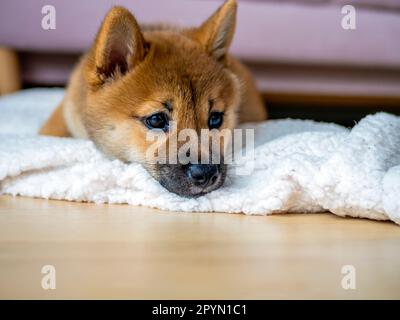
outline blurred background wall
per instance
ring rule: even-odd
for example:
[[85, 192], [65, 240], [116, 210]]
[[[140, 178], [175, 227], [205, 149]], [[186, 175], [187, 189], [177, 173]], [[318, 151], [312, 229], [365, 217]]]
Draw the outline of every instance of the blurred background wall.
[[[352, 1], [338, 0], [239, 0], [238, 25], [231, 52], [243, 60], [251, 69], [256, 78], [257, 84], [264, 97], [272, 118], [283, 117], [308, 118], [336, 122], [351, 126], [365, 114], [382, 110], [400, 114], [400, 0], [356, 0]], [[102, 19], [109, 8], [114, 5], [122, 5], [130, 9], [141, 23], [167, 22], [185, 26], [196, 26], [206, 19], [223, 1], [216, 0], [43, 0], [1, 0], [0, 8], [0, 93], [7, 93], [22, 88], [42, 86], [65, 86], [71, 70], [81, 53], [89, 47]], [[51, 4], [56, 10], [56, 29], [44, 30], [41, 23], [44, 16], [41, 8]], [[341, 24], [345, 15], [342, 11], [343, 6], [351, 4], [356, 10], [356, 29], [344, 29]]]

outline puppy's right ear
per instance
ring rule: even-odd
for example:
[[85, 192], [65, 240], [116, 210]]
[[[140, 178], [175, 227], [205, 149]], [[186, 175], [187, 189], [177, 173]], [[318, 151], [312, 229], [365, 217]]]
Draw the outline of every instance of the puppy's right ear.
[[131, 13], [126, 9], [122, 7], [113, 7], [108, 13], [105, 18], [96, 37], [94, 45], [89, 54], [86, 75], [88, 81], [91, 86], [95, 88], [101, 86], [107, 81], [114, 80], [120, 77], [133, 68], [144, 59], [146, 52], [146, 44], [137, 21]]

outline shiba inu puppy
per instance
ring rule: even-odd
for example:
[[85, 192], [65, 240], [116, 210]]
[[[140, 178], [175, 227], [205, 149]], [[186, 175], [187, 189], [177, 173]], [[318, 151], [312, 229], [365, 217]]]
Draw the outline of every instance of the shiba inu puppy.
[[199, 27], [183, 29], [163, 26], [140, 26], [132, 14], [125, 8], [115, 7], [110, 10], [102, 23], [91, 49], [83, 56], [73, 72], [63, 100], [39, 132], [44, 135], [90, 138], [105, 154], [126, 162], [140, 162], [159, 183], [171, 192], [188, 197], [195, 197], [219, 188], [225, 182], [226, 164], [197, 163], [155, 164], [147, 161], [145, 155], [150, 143], [146, 138], [147, 131], [154, 129], [161, 130], [168, 135], [171, 131], [170, 122], [174, 121], [177, 125], [174, 131], [189, 128], [198, 132], [202, 129], [232, 129], [240, 122], [265, 120], [266, 112], [249, 72], [240, 62], [227, 53], [235, 31], [237, 5], [235, 0], [228, 0]]

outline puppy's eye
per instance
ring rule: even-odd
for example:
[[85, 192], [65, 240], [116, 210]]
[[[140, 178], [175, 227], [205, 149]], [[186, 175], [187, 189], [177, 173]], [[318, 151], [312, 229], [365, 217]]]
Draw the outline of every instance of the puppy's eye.
[[210, 129], [217, 129], [222, 126], [223, 120], [223, 113], [221, 112], [212, 112], [209, 117], [208, 121], [208, 125]]
[[146, 126], [150, 129], [162, 129], [163, 131], [167, 131], [169, 126], [169, 121], [168, 117], [165, 113], [159, 112], [161, 113], [156, 113], [144, 119], [144, 122]]

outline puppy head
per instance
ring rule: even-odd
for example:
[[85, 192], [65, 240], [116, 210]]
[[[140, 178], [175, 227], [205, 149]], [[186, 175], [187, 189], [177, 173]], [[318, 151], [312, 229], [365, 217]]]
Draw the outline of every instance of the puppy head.
[[[202, 129], [229, 130], [236, 126], [236, 115], [240, 97], [240, 88], [238, 79], [229, 69], [227, 51], [232, 40], [235, 26], [236, 4], [235, 0], [228, 0], [206, 21], [200, 27], [181, 31], [176, 30], [142, 31], [132, 14], [124, 8], [116, 7], [109, 12], [102, 24], [94, 45], [88, 55], [85, 72], [85, 76], [89, 90], [84, 118], [84, 122], [89, 135], [101, 150], [110, 155], [126, 162], [135, 161], [141, 162], [155, 179], [170, 191], [188, 197], [198, 196], [220, 187], [225, 180], [226, 170], [224, 163], [215, 164], [192, 161], [183, 163], [178, 156], [184, 141], [177, 141], [175, 148], [171, 148], [173, 140], [185, 129], [190, 129], [199, 137]], [[165, 149], [168, 160], [161, 163], [155, 163], [148, 158], [150, 148], [154, 147], [154, 140], [149, 139], [149, 132], [155, 131], [163, 133], [165, 138], [156, 153]], [[199, 146], [195, 161], [199, 159], [203, 153], [210, 153], [209, 149]], [[223, 153], [224, 145], [218, 150]], [[171, 159], [178, 159], [174, 163]]]

